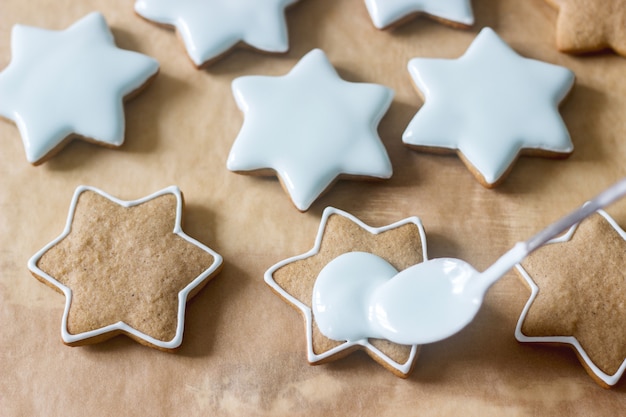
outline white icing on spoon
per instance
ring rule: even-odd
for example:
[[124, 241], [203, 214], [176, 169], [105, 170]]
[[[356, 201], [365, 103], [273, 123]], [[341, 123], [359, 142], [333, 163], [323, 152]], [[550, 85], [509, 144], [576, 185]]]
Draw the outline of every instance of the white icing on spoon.
[[469, 324], [479, 310], [487, 290], [512, 267], [549, 240], [598, 210], [626, 194], [626, 177], [586, 204], [524, 242], [519, 242], [485, 271], [479, 272], [463, 260], [451, 258], [432, 259], [415, 265], [396, 274], [395, 268], [376, 255], [362, 252], [345, 253], [327, 264], [319, 274], [314, 286], [312, 309], [320, 331], [330, 339], [351, 341], [372, 338], [383, 338], [395, 343], [409, 345], [431, 343], [451, 336]]

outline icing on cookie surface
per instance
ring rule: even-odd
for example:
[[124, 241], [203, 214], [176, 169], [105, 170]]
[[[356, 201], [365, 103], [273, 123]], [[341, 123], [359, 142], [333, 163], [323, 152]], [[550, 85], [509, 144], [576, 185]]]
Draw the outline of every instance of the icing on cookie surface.
[[457, 151], [466, 164], [477, 171], [485, 186], [496, 185], [512, 165], [520, 153], [529, 150], [566, 155], [572, 152], [573, 146], [567, 129], [558, 112], [558, 106], [572, 87], [575, 75], [566, 68], [522, 57], [516, 53], [489, 28], [485, 28], [479, 34], [462, 57], [455, 59], [413, 58], [408, 65], [408, 70], [418, 89], [423, 93], [425, 102], [409, 124], [403, 135], [403, 142], [418, 149], [438, 148]]
[[517, 270], [531, 289], [531, 295], [520, 316], [515, 333], [517, 339], [521, 342], [556, 344], [565, 344], [575, 349], [587, 372], [601, 385], [609, 387], [617, 383], [626, 369], [626, 335], [623, 329], [626, 322], [626, 260], [623, 255], [626, 251], [626, 234], [606, 212], [601, 210], [538, 250], [517, 266]]
[[333, 340], [357, 340], [365, 338], [385, 339], [398, 344], [418, 344], [431, 343], [448, 337], [460, 330], [470, 321], [481, 306], [482, 294], [472, 290], [472, 283], [478, 280], [478, 272], [464, 261], [451, 258], [440, 258], [419, 263], [400, 272], [381, 257], [367, 252], [350, 252], [341, 255], [329, 262], [319, 274], [314, 287], [312, 304], [314, 317], [322, 333]]
[[414, 13], [422, 13], [433, 16], [452, 22], [456, 22], [465, 26], [471, 26], [474, 22], [473, 13], [470, 0], [365, 0], [366, 7], [376, 28], [381, 29], [385, 28]]
[[[387, 226], [379, 227], [370, 227], [352, 215], [329, 206], [323, 213], [314, 247], [306, 253], [283, 260], [270, 268], [265, 274], [265, 282], [280, 296], [302, 312], [305, 318], [308, 362], [312, 364], [324, 363], [336, 357], [341, 357], [357, 348], [362, 348], [374, 359], [398, 375], [406, 377], [410, 372], [417, 358], [418, 345], [401, 345], [405, 353], [399, 358], [392, 353], [399, 345], [390, 344], [390, 342], [370, 339], [357, 329], [349, 329], [353, 337], [346, 337], [339, 341], [329, 344], [321, 340], [327, 337], [319, 332], [317, 322], [312, 312], [314, 286], [318, 275], [326, 264], [340, 255], [354, 251], [368, 251], [385, 259], [393, 266], [383, 266], [383, 270], [402, 270], [427, 259], [426, 241], [425, 234], [421, 221], [415, 217], [408, 218]], [[353, 280], [354, 285], [359, 288], [361, 283], [365, 288], [358, 289], [362, 293], [366, 293], [370, 282]]]
[[221, 256], [183, 232], [181, 226], [183, 199], [178, 187], [169, 187], [139, 200], [129, 201], [120, 200], [92, 187], [81, 186], [75, 191], [65, 228], [62, 234], [43, 248], [29, 260], [28, 267], [36, 277], [64, 294], [66, 299], [61, 328], [63, 341], [71, 346], [99, 342], [122, 332], [144, 344], [162, 349], [174, 349], [182, 343], [186, 301], [220, 270], [222, 262]]
[[71, 135], [77, 135], [108, 146], [119, 146], [123, 144], [125, 125], [123, 103], [123, 98], [143, 85], [158, 72], [159, 66], [157, 61], [145, 55], [117, 48], [112, 35], [102, 15], [94, 12], [81, 19], [65, 30], [55, 31], [19, 25], [13, 26], [11, 43], [12, 61], [0, 74], [0, 115], [15, 122], [22, 137], [28, 162], [36, 164], [64, 142]]
[[285, 8], [299, 0], [136, 0], [135, 11], [144, 18], [158, 23], [174, 26], [180, 34], [188, 54], [196, 66], [200, 66], [230, 49], [238, 43], [243, 42], [259, 50], [279, 53], [288, 51], [288, 35], [284, 12]]
[[246, 76], [235, 79], [232, 85], [233, 93], [237, 104], [244, 114], [244, 123], [232, 147], [227, 163], [228, 170], [241, 172], [271, 169], [277, 174], [296, 207], [302, 211], [307, 210], [314, 201], [340, 175], [364, 177], [389, 178], [392, 174], [392, 167], [384, 147], [376, 131], [379, 122], [391, 104], [393, 93], [389, 88], [375, 84], [347, 82], [340, 78], [322, 50], [315, 49], [304, 56], [286, 76]]
[[322, 334], [334, 340], [341, 340], [352, 341], [370, 338], [384, 339], [381, 329], [381, 314], [384, 315], [384, 311], [376, 310], [373, 304], [377, 290], [399, 273], [395, 268], [383, 259], [375, 255], [365, 252], [349, 252], [339, 256], [326, 265], [318, 276], [313, 290], [312, 307], [314, 318]]

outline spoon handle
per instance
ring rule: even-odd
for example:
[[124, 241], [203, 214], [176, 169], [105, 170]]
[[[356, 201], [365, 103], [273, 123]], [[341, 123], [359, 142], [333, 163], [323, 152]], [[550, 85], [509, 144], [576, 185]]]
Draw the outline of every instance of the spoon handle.
[[530, 238], [525, 243], [529, 254], [544, 244], [551, 239], [568, 229], [575, 224], [581, 221], [598, 210], [616, 201], [626, 194], [626, 179], [625, 177], [602, 192], [585, 204], [539, 232]]
[[519, 242], [510, 250], [501, 257], [491, 266], [481, 274], [485, 283], [487, 288], [503, 275], [516, 264], [520, 262], [532, 252], [537, 249], [548, 241], [581, 221], [598, 210], [612, 203], [626, 195], [626, 178], [623, 178], [602, 192], [579, 208], [570, 213], [559, 220], [551, 224], [524, 242]]

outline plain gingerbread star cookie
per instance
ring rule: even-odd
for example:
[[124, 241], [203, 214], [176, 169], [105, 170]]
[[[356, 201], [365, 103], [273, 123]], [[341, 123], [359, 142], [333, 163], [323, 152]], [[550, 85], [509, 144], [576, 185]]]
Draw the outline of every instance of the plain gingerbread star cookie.
[[182, 218], [183, 196], [177, 187], [170, 187], [139, 200], [122, 201], [94, 188], [82, 186], [75, 191], [65, 229], [61, 235], [43, 248], [29, 260], [29, 268], [35, 277], [65, 295], [66, 300], [61, 329], [63, 343], [74, 346], [101, 342], [119, 334], [125, 334], [142, 344], [162, 350], [173, 350], [182, 344], [186, 302], [198, 292], [221, 268], [223, 258], [211, 249], [184, 233], [181, 228]]
[[409, 61], [408, 69], [417, 89], [423, 94], [425, 103], [408, 125], [402, 139], [405, 144], [418, 150], [439, 153], [457, 153], [481, 184], [489, 188], [495, 187], [503, 180], [520, 154], [553, 157], [566, 157], [573, 151], [573, 145], [566, 127], [558, 111], [558, 106], [573, 86], [574, 74], [566, 68], [518, 56], [491, 28], [484, 28], [474, 40], [464, 55], [457, 59], [415, 58]]
[[401, 24], [405, 20], [407, 20], [418, 14], [423, 14], [442, 22], [452, 26], [464, 28], [470, 27], [474, 22], [473, 13], [470, 0], [365, 0], [366, 7], [376, 28], [383, 29]]
[[148, 20], [156, 23], [175, 28], [183, 40], [187, 53], [196, 67], [201, 67], [209, 64], [241, 42], [258, 50], [275, 53], [284, 53], [289, 49], [285, 9], [299, 0], [136, 0], [135, 5], [136, 13]]
[[313, 289], [320, 271], [332, 260], [343, 254], [356, 251], [367, 252], [381, 257], [391, 264], [398, 270], [402, 270], [427, 259], [425, 232], [420, 220], [414, 216], [384, 227], [370, 227], [352, 215], [331, 207], [324, 209], [314, 247], [306, 253], [282, 261], [271, 267], [265, 274], [265, 281], [275, 293], [301, 312], [305, 319], [308, 362], [313, 365], [321, 364], [341, 358], [356, 350], [365, 350], [370, 357], [395, 374], [401, 377], [408, 377], [415, 363], [419, 350], [419, 345], [402, 345], [381, 339], [366, 339], [339, 341], [333, 340], [323, 335], [317, 325], [312, 311]]
[[606, 212], [600, 211], [572, 228], [564, 235], [554, 240], [531, 255], [516, 268], [531, 290], [531, 295], [519, 319], [516, 330], [516, 338], [521, 342], [569, 345], [576, 353], [589, 375], [601, 385], [607, 388], [617, 383], [626, 369], [626, 256], [626, 234]]
[[60, 149], [75, 136], [109, 147], [118, 147], [123, 144], [125, 126], [123, 99], [139, 90], [158, 73], [159, 63], [146, 55], [117, 48], [112, 35], [102, 15], [94, 12], [81, 19], [65, 30], [55, 31], [19, 25], [13, 26], [11, 43], [12, 61], [0, 74], [0, 115], [15, 122], [20, 132], [25, 148], [27, 160], [35, 165], [42, 163]]
[[348, 82], [340, 78], [322, 50], [316, 49], [304, 56], [289, 73], [283, 76], [246, 76], [235, 79], [232, 86], [237, 105], [244, 112], [244, 123], [231, 149], [227, 163], [228, 169], [234, 172], [277, 176], [296, 207], [301, 211], [306, 211], [317, 198], [340, 176], [356, 177], [391, 178], [392, 167], [385, 148], [376, 131], [379, 122], [391, 104], [393, 93], [389, 88], [375, 84]]
[[569, 53], [582, 53], [598, 51], [605, 49], [612, 49], [622, 56], [626, 56], [626, 0], [546, 0], [559, 10], [556, 26], [556, 42], [558, 50]]

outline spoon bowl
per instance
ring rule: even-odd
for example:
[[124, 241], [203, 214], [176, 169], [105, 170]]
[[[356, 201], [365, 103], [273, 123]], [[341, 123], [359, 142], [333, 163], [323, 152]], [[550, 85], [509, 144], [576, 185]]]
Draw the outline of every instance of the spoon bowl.
[[378, 289], [372, 298], [373, 311], [375, 312], [379, 333], [387, 340], [400, 344], [421, 344], [430, 343], [446, 338], [464, 328], [474, 317], [480, 308], [485, 292], [477, 284], [481, 275], [468, 263], [458, 259], [448, 258], [437, 258], [420, 263], [404, 270]]

